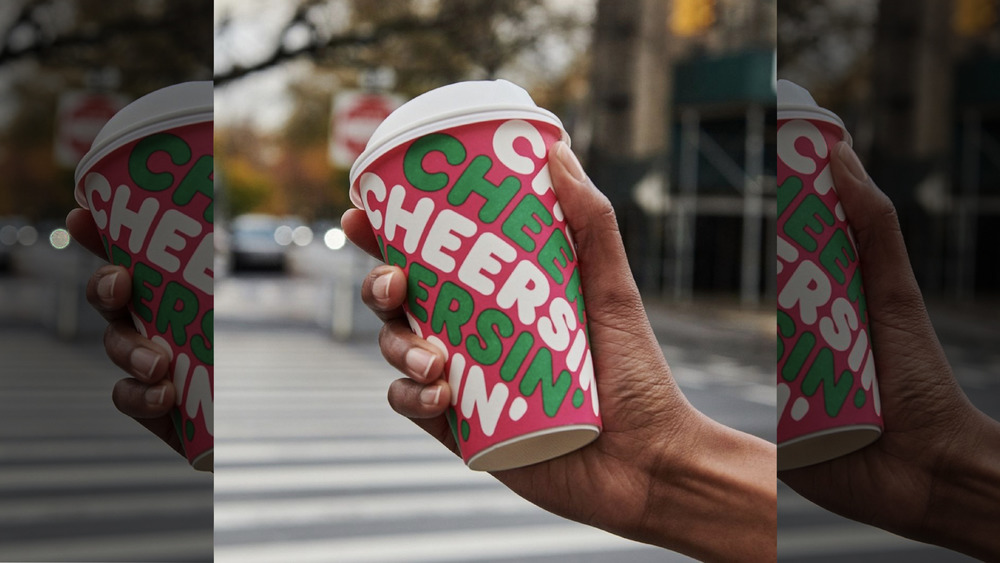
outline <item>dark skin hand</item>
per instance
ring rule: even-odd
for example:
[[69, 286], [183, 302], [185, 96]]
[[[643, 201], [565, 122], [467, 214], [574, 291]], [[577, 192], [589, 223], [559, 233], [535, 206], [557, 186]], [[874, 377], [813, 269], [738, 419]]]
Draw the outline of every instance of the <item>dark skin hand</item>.
[[[710, 561], [773, 561], [775, 557], [775, 446], [714, 422], [692, 407], [676, 385], [646, 317], [640, 295], [631, 275], [612, 207], [606, 197], [590, 182], [567, 146], [559, 142], [550, 149], [549, 165], [552, 181], [577, 243], [604, 428], [603, 434], [589, 446], [553, 460], [522, 468], [493, 473], [495, 477], [521, 496], [551, 512], [637, 540], [655, 544]], [[388, 391], [389, 404], [455, 452], [456, 446], [444, 414], [452, 393], [444, 375], [444, 356], [439, 350], [410, 331], [401, 308], [406, 296], [406, 277], [400, 268], [378, 265], [363, 282], [362, 298], [385, 323], [379, 341], [387, 361], [408, 376], [393, 382]], [[348, 238], [367, 252], [379, 258], [378, 248], [365, 212], [350, 209], [341, 221]]]
[[[112, 392], [112, 399], [118, 410], [134, 419], [183, 456], [183, 448], [169, 413], [175, 402], [175, 388], [168, 375], [169, 354], [161, 347], [140, 335], [133, 324], [127, 305], [131, 298], [132, 282], [125, 268], [108, 264], [99, 268], [89, 280], [86, 289], [87, 300], [109, 323], [104, 336], [104, 346], [109, 357], [114, 363], [131, 376], [117, 381]], [[97, 256], [106, 259], [99, 233], [89, 210], [78, 208], [71, 211], [66, 218], [67, 228], [75, 240]]]
[[861, 450], [825, 463], [779, 473], [780, 478], [803, 496], [834, 512], [921, 541], [938, 544], [986, 560], [1000, 560], [1000, 444], [1000, 424], [973, 407], [957, 383], [927, 315], [922, 295], [912, 272], [894, 208], [889, 198], [876, 187], [849, 146], [842, 142], [835, 148], [832, 163], [833, 180], [857, 241], [870, 318], [870, 325], [885, 427], [881, 439]]

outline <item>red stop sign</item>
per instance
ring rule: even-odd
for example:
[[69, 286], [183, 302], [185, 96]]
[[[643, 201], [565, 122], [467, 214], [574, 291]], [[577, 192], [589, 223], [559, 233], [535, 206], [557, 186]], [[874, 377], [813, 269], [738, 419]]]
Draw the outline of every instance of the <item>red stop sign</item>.
[[398, 95], [355, 91], [340, 92], [334, 99], [333, 128], [330, 156], [333, 163], [342, 167], [349, 167], [364, 150], [373, 132], [384, 119], [403, 102], [402, 98]]
[[55, 140], [55, 158], [59, 164], [72, 167], [87, 153], [100, 130], [118, 111], [126, 105], [127, 99], [118, 94], [83, 92], [69, 92], [62, 96], [59, 103], [56, 135]]

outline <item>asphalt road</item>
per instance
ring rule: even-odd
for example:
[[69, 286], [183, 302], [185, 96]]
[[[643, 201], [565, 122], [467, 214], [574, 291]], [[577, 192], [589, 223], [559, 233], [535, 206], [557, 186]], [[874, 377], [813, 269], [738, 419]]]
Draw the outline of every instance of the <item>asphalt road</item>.
[[[121, 376], [100, 350], [101, 321], [81, 300], [82, 281], [97, 264], [86, 256], [42, 247], [19, 256], [20, 275], [0, 275], [0, 527], [0, 560], [205, 561], [211, 557], [214, 524], [215, 557], [220, 561], [323, 561], [338, 552], [338, 561], [683, 561], [687, 559], [571, 523], [537, 509], [482, 474], [473, 472], [385, 405], [385, 387], [396, 375], [383, 361], [374, 343], [378, 324], [356, 297], [356, 283], [372, 263], [350, 252], [331, 252], [314, 245], [293, 254], [291, 275], [258, 274], [218, 278], [216, 295], [217, 393], [217, 469], [213, 518], [212, 477], [194, 472], [136, 424], [116, 412], [108, 399], [112, 383]], [[684, 305], [648, 302], [650, 318], [676, 379], [694, 405], [721, 422], [774, 441], [774, 319], [767, 311], [743, 311], [727, 302], [702, 300]], [[788, 562], [879, 561], [970, 561], [964, 557], [835, 517], [779, 484], [779, 559]], [[1000, 418], [1000, 358], [996, 306], [957, 307], [931, 303], [932, 318], [960, 383], [978, 407]]]
[[104, 355], [98, 335], [73, 343], [53, 338], [50, 331], [24, 321], [12, 322], [9, 318], [0, 323], [0, 539], [0, 561], [176, 561], [211, 561], [213, 545], [212, 476], [192, 471], [184, 460], [133, 421], [117, 412], [110, 398], [111, 387], [122, 376]]
[[[359, 301], [337, 301], [338, 279], [356, 283], [371, 264], [358, 257], [319, 255], [308, 249], [292, 259], [293, 276], [250, 273], [216, 281], [217, 390], [216, 561], [271, 561], [280, 553], [282, 561], [323, 561], [335, 554], [338, 561], [421, 561], [634, 562], [691, 561], [683, 556], [626, 540], [549, 514], [518, 497], [486, 474], [474, 472], [410, 422], [395, 414], [385, 401], [386, 387], [397, 375], [379, 354], [375, 336], [379, 325]], [[725, 423], [774, 440], [773, 353], [760, 352], [761, 347], [773, 349], [773, 329], [768, 337], [758, 315], [736, 315], [715, 328], [664, 318], [662, 329], [734, 335], [732, 324], [752, 318], [759, 336], [743, 338], [743, 359], [718, 353], [733, 343], [697, 350], [680, 341], [664, 345], [675, 376], [694, 405]], [[333, 318], [341, 318], [344, 305], [352, 309], [351, 337], [335, 340]], [[747, 356], [763, 358], [758, 366], [746, 363]]]

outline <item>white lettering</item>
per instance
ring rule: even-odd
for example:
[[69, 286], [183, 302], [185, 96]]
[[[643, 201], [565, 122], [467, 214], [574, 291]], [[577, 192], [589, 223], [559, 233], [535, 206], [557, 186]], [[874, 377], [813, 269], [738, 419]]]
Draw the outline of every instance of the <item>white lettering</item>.
[[563, 298], [557, 297], [549, 304], [549, 317], [541, 317], [538, 322], [538, 329], [540, 337], [549, 348], [556, 351], [564, 351], [570, 344], [571, 331], [575, 330], [577, 326], [576, 310]]
[[846, 351], [852, 342], [852, 332], [858, 328], [858, 319], [857, 314], [850, 302], [843, 297], [839, 297], [832, 302], [830, 310], [831, 317], [820, 319], [819, 324], [820, 333], [831, 348], [840, 351]]
[[550, 288], [548, 281], [544, 273], [534, 264], [527, 260], [521, 260], [497, 294], [497, 302], [500, 307], [508, 309], [516, 305], [518, 316], [521, 322], [527, 325], [534, 324], [536, 316], [535, 309], [545, 304], [549, 298]]
[[484, 272], [495, 275], [500, 273], [502, 266], [501, 262], [512, 263], [517, 257], [517, 250], [500, 237], [490, 232], [484, 232], [474, 243], [459, 269], [457, 274], [460, 281], [468, 287], [484, 295], [492, 295], [495, 290], [495, 284], [493, 280], [482, 273]]
[[479, 424], [485, 436], [492, 436], [495, 431], [497, 423], [506, 405], [510, 390], [501, 382], [497, 382], [488, 394], [483, 369], [477, 365], [472, 365], [469, 369], [465, 379], [464, 387], [462, 391], [461, 408], [464, 418], [471, 419], [474, 413], [478, 415]]
[[386, 195], [386, 186], [380, 177], [373, 173], [366, 173], [361, 176], [359, 182], [361, 198], [371, 224], [373, 228], [378, 229], [382, 227], [383, 218], [382, 213], [370, 205], [368, 195], [371, 194], [377, 202], [384, 202]]
[[127, 208], [131, 192], [127, 185], [121, 185], [115, 191], [110, 218], [110, 236], [112, 240], [119, 241], [121, 234], [121, 230], [123, 226], [130, 229], [129, 248], [132, 252], [137, 254], [141, 251], [149, 229], [159, 208], [159, 202], [153, 198], [144, 199], [137, 213]]
[[812, 145], [818, 157], [825, 159], [827, 155], [827, 147], [826, 142], [818, 128], [812, 123], [806, 120], [798, 119], [787, 121], [777, 132], [777, 144], [779, 152], [779, 158], [795, 171], [809, 175], [813, 174], [816, 170], [816, 162], [813, 158], [799, 153], [796, 148], [796, 141], [801, 138], [807, 139]]
[[434, 209], [434, 202], [429, 198], [420, 198], [417, 202], [412, 211], [407, 211], [402, 208], [407, 189], [400, 185], [396, 185], [391, 190], [385, 214], [385, 234], [387, 241], [394, 241], [397, 227], [406, 230], [403, 246], [406, 252], [410, 254], [415, 253], [424, 229]]
[[529, 174], [535, 170], [535, 162], [530, 158], [514, 151], [514, 141], [522, 138], [527, 140], [534, 155], [539, 158], [543, 158], [546, 152], [546, 148], [543, 137], [537, 129], [528, 122], [521, 120], [509, 120], [500, 125], [493, 136], [493, 149], [501, 163], [515, 173], [525, 175]]
[[456, 265], [455, 259], [443, 251], [444, 249], [455, 251], [461, 247], [463, 241], [456, 234], [469, 238], [476, 234], [477, 230], [476, 223], [454, 211], [446, 208], [438, 214], [429, 230], [421, 251], [424, 261], [444, 272], [449, 273], [453, 271]]
[[208, 232], [202, 239], [185, 267], [182, 275], [187, 283], [208, 295], [213, 295], [214, 285], [214, 257], [215, 253], [213, 232]]
[[186, 246], [187, 240], [179, 234], [183, 234], [193, 237], [201, 233], [202, 228], [200, 223], [196, 220], [175, 209], [168, 209], [162, 216], [151, 235], [147, 249], [147, 258], [154, 264], [168, 272], [176, 272], [180, 267], [180, 260], [173, 254], [166, 251], [169, 249], [180, 251]]
[[785, 286], [779, 293], [778, 297], [779, 305], [790, 311], [797, 303], [800, 308], [800, 317], [804, 323], [810, 325], [815, 323], [817, 319], [817, 308], [828, 302], [831, 296], [831, 290], [830, 281], [822, 270], [814, 263], [808, 260], [803, 260], [792, 274]]
[[89, 173], [85, 179], [85, 190], [86, 198], [96, 224], [99, 229], [103, 229], [107, 228], [108, 220], [107, 213], [102, 210], [98, 210], [95, 204], [95, 195], [100, 195], [103, 202], [109, 201], [112, 194], [110, 185], [107, 179], [102, 175], [98, 173]]

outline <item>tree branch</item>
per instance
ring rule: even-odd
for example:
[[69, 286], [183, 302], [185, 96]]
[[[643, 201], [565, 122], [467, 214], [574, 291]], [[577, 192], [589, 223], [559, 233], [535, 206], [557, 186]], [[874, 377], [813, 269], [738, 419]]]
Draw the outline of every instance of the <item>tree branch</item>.
[[[308, 55], [316, 57], [326, 52], [342, 48], [376, 44], [391, 36], [420, 33], [446, 31], [454, 22], [454, 18], [447, 16], [440, 16], [429, 20], [407, 17], [383, 23], [371, 30], [345, 34], [322, 40], [316, 37], [316, 33], [311, 34], [313, 41], [299, 48], [289, 49], [282, 45], [278, 46], [269, 56], [249, 65], [236, 65], [214, 75], [215, 86], [223, 85], [251, 74], [283, 63], [301, 56]], [[283, 30], [283, 34], [297, 22], [293, 21]]]

